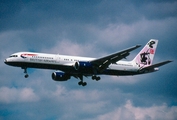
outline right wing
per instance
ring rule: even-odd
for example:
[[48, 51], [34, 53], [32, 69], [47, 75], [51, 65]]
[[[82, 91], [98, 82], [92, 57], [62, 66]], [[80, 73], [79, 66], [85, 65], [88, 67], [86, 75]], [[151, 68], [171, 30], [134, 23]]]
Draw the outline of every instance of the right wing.
[[135, 46], [134, 46], [124, 50], [111, 54], [104, 57], [103, 57], [90, 61], [90, 63], [92, 63], [96, 68], [99, 72], [103, 72], [106, 68], [108, 68], [109, 65], [115, 63], [120, 60], [127, 57], [130, 53], [128, 53], [140, 47], [142, 45], [137, 45]]

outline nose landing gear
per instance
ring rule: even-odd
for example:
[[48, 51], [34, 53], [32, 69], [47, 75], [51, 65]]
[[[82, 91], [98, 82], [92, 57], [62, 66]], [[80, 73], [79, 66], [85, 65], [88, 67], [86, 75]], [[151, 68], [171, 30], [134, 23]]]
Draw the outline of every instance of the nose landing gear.
[[24, 73], [25, 73], [24, 77], [26, 78], [30, 77], [29, 76], [27, 72], [27, 68], [21, 68], [24, 69]]

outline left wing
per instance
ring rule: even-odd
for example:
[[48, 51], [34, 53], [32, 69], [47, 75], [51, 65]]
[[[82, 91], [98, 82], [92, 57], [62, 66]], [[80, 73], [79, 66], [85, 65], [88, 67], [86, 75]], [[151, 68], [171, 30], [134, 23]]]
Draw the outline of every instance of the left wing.
[[131, 47], [127, 49], [114, 53], [107, 56], [103, 57], [90, 61], [90, 63], [92, 63], [95, 67], [96, 65], [96, 67], [99, 72], [103, 72], [109, 65], [115, 63], [120, 60], [127, 57], [130, 53], [128, 53], [140, 47], [142, 45], [137, 45], [132, 47]]

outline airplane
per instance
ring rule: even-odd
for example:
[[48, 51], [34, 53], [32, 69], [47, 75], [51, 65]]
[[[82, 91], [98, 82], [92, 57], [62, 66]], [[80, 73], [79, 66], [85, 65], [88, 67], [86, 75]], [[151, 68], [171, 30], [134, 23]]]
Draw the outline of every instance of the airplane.
[[158, 42], [159, 41], [155, 39], [151, 39], [144, 47], [135, 57], [133, 60], [129, 61], [124, 61], [121, 59], [126, 59], [127, 56], [129, 56], [130, 52], [140, 47], [142, 45], [137, 45], [114, 53], [103, 57], [97, 58], [84, 57], [76, 56], [72, 56], [56, 54], [37, 53], [35, 52], [20, 52], [10, 55], [10, 57], [5, 59], [4, 63], [11, 66], [20, 67], [24, 69], [25, 77], [26, 78], [29, 76], [27, 72], [27, 68], [51, 69], [56, 71], [52, 73], [52, 79], [55, 81], [66, 81], [73, 77], [74, 77], [81, 80], [78, 83], [78, 85], [86, 86], [88, 84], [87, 83], [83, 81], [83, 77], [87, 77], [91, 76], [93, 80], [97, 81], [101, 79], [100, 75], [108, 75], [119, 76], [136, 75], [154, 72], [159, 70], [158, 66], [159, 67], [168, 63], [173, 62], [169, 60], [161, 62], [154, 64], [152, 64], [153, 60], [156, 50]]

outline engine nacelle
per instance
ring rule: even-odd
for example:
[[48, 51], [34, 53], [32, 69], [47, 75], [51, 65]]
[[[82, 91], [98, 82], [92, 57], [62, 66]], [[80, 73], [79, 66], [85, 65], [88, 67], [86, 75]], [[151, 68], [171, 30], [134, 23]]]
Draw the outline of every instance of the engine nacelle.
[[71, 78], [71, 76], [63, 72], [59, 72], [57, 71], [53, 73], [52, 74], [52, 79], [56, 81], [66, 81]]
[[77, 70], [90, 69], [92, 68], [92, 64], [89, 62], [78, 61], [74, 64], [74, 68]]

